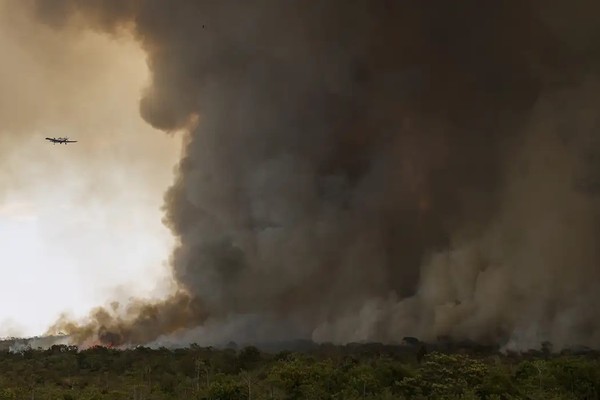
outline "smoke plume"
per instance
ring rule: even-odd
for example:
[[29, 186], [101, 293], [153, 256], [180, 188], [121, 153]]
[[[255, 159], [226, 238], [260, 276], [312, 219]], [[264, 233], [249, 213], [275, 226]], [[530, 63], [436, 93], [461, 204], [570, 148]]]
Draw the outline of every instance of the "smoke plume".
[[115, 344], [146, 343], [176, 334], [189, 339], [194, 333], [227, 326], [235, 316], [253, 316], [251, 325], [236, 327], [236, 337], [256, 337], [254, 330], [262, 320], [262, 340], [283, 334], [337, 342], [360, 340], [396, 341], [409, 334], [432, 340], [440, 335], [523, 346], [549, 339], [558, 345], [599, 343], [600, 333], [599, 260], [599, 184], [598, 86], [600, 30], [592, 18], [600, 9], [596, 2], [582, 0], [566, 3], [548, 1], [458, 2], [365, 1], [289, 2], [265, 0], [245, 1], [36, 1], [37, 18], [59, 29], [73, 23], [112, 34], [129, 29], [146, 53], [152, 79], [140, 102], [140, 113], [149, 124], [166, 132], [187, 129], [185, 151], [178, 165], [176, 180], [165, 195], [165, 223], [179, 241], [170, 261], [179, 294], [158, 304], [133, 304], [125, 314], [104, 309], [94, 312], [89, 322], [59, 321], [53, 329], [69, 331], [80, 342], [94, 338]]

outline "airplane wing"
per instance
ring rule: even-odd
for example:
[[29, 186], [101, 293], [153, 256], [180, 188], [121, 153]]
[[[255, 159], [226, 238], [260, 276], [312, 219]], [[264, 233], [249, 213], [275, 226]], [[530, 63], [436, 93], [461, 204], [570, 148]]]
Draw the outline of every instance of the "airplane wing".
[[69, 140], [65, 138], [50, 138], [46, 137], [45, 139], [51, 142], [56, 144], [56, 143], [60, 144], [75, 143], [78, 141], [70, 140]]

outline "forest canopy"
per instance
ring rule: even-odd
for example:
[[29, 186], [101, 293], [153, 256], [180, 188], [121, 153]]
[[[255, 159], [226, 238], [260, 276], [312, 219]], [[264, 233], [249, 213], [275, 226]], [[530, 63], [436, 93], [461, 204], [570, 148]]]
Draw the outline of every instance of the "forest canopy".
[[26, 348], [19, 352], [0, 352], [0, 399], [188, 399], [240, 400], [261, 399], [536, 399], [597, 399], [600, 393], [600, 363], [598, 353], [574, 354], [552, 354], [547, 344], [541, 351], [503, 354], [486, 348], [457, 349], [441, 352], [428, 349], [425, 344], [394, 346], [376, 344], [318, 345], [303, 351], [264, 352], [253, 346], [238, 348], [233, 343], [227, 348], [219, 349], [194, 345], [177, 349], [139, 347], [125, 350], [120, 350], [97, 346], [83, 350], [67, 345], [55, 345], [45, 350]]

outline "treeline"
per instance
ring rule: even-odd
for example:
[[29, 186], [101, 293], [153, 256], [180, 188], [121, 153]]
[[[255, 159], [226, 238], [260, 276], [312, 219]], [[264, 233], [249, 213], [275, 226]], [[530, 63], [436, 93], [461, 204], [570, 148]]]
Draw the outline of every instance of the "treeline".
[[125, 350], [98, 347], [82, 350], [72, 346], [56, 345], [46, 350], [26, 349], [19, 353], [0, 352], [0, 400], [16, 399], [109, 400], [207, 399], [216, 400], [302, 399], [571, 399], [600, 399], [600, 358], [593, 352], [583, 355], [553, 355], [549, 352], [503, 355], [497, 352], [445, 353], [428, 350], [421, 344], [415, 346], [393, 347], [380, 345], [320, 346], [308, 351], [265, 353], [254, 347], [219, 349], [194, 345], [180, 349], [151, 349], [143, 347]]

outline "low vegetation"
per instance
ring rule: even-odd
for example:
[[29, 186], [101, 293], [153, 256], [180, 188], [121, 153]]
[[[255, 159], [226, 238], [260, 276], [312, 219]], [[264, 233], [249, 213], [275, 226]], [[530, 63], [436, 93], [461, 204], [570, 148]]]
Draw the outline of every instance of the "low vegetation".
[[152, 349], [140, 347], [126, 351], [99, 347], [82, 350], [69, 346], [57, 345], [45, 350], [27, 349], [19, 353], [0, 352], [0, 400], [24, 399], [101, 400], [203, 399], [222, 400], [297, 399], [543, 399], [600, 399], [600, 359], [597, 353], [553, 355], [547, 352], [505, 355], [495, 352], [451, 352], [427, 351], [424, 345], [398, 347], [378, 345], [318, 346], [310, 350], [295, 352], [263, 353], [254, 347], [218, 349], [200, 347], [196, 345], [183, 349]]

